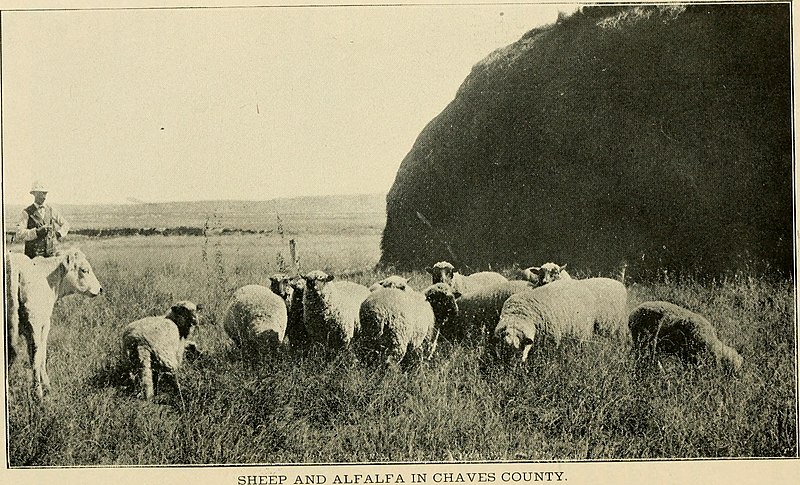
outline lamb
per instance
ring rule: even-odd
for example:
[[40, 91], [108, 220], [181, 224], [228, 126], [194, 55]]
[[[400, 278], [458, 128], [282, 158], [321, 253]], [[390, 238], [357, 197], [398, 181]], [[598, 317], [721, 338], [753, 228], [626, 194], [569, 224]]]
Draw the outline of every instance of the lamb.
[[314, 270], [302, 276], [305, 281], [305, 290], [303, 294], [303, 317], [305, 328], [311, 340], [322, 342], [334, 347], [342, 347], [347, 346], [359, 330], [359, 307], [371, 292], [367, 287], [353, 282], [345, 281], [332, 282], [334, 276], [319, 270]]
[[696, 363], [702, 355], [712, 356], [717, 364], [730, 371], [739, 373], [744, 360], [735, 349], [725, 344], [718, 338], [715, 328], [705, 317], [680, 306], [664, 301], [648, 301], [641, 304], [631, 312], [628, 322], [634, 343], [634, 350], [638, 357], [648, 357], [654, 360], [657, 352], [676, 355], [685, 362]]
[[422, 293], [392, 288], [382, 288], [371, 293], [360, 306], [361, 331], [359, 341], [363, 349], [375, 351], [385, 355], [387, 363], [401, 363], [409, 351], [418, 356], [426, 354], [429, 359], [435, 351], [440, 330], [457, 316], [458, 310], [455, 296], [448, 285], [440, 283], [431, 286]]
[[181, 301], [174, 304], [166, 315], [146, 317], [128, 324], [123, 332], [122, 341], [123, 354], [134, 370], [132, 374], [138, 378], [146, 400], [152, 400], [154, 396], [153, 381], [153, 369], [172, 375], [176, 385], [178, 381], [176, 375], [182, 364], [186, 352], [197, 352], [197, 345], [189, 337], [193, 328], [199, 323], [197, 312], [202, 310], [202, 305], [186, 301]]
[[540, 286], [559, 279], [571, 279], [571, 275], [564, 269], [568, 265], [566, 264], [560, 266], [555, 263], [549, 262], [539, 267], [533, 266], [522, 270], [522, 275], [523, 279]]
[[613, 333], [616, 327], [615, 320], [624, 320], [624, 311], [620, 314], [620, 307], [624, 308], [628, 292], [620, 292], [617, 286], [622, 284], [613, 280], [597, 282], [592, 280], [608, 280], [604, 278], [593, 278], [588, 280], [558, 280], [531, 290], [518, 293], [508, 298], [503, 306], [499, 321], [494, 333], [506, 345], [522, 351], [522, 361], [525, 361], [537, 335], [542, 339], [551, 341], [558, 345], [563, 338], [574, 338], [580, 340], [588, 340], [596, 333]]
[[270, 289], [259, 285], [247, 285], [236, 290], [226, 308], [223, 321], [225, 331], [238, 347], [249, 352], [260, 353], [273, 351], [283, 342], [287, 326], [287, 303]]
[[447, 327], [443, 331], [443, 337], [456, 340], [468, 338], [478, 335], [484, 336], [486, 332], [494, 329], [498, 324], [503, 305], [511, 295], [527, 290], [533, 289], [537, 286], [527, 281], [514, 280], [483, 287], [459, 296], [457, 300], [459, 312], [458, 323]]
[[408, 283], [407, 279], [401, 276], [397, 275], [392, 275], [380, 281], [375, 283], [369, 287], [370, 291], [373, 292], [382, 288], [393, 288], [411, 292], [411, 291], [415, 291]]
[[506, 278], [498, 273], [489, 271], [480, 272], [465, 276], [456, 271], [454, 266], [450, 262], [443, 261], [435, 264], [431, 267], [425, 270], [432, 275], [432, 284], [441, 283], [448, 283], [458, 293], [463, 294], [481, 287], [508, 281]]

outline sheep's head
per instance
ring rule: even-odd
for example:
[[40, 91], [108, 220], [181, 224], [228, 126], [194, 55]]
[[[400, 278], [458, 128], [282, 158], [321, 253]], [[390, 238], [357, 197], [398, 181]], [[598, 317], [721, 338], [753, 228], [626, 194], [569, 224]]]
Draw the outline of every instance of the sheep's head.
[[534, 266], [521, 270], [520, 275], [522, 279], [531, 283], [537, 286], [541, 285], [540, 284], [540, 280], [538, 272], [540, 268]]
[[531, 267], [526, 270], [527, 271], [535, 272], [538, 276], [538, 283], [542, 285], [561, 279], [570, 277], [565, 270], [567, 264], [559, 266], [558, 264], [550, 262], [544, 264], [540, 267]]
[[461, 295], [449, 285], [444, 283], [435, 283], [427, 288], [424, 292], [425, 297], [432, 307], [437, 325], [442, 326], [458, 317], [458, 306], [456, 300]]
[[443, 283], [451, 284], [455, 270], [455, 267], [451, 263], [444, 261], [435, 263], [432, 267], [426, 268], [426, 270], [432, 277], [432, 284]]
[[506, 327], [498, 327], [495, 331], [495, 336], [497, 339], [497, 355], [505, 360], [509, 360], [513, 355], [517, 355], [518, 351], [522, 351], [522, 360], [525, 361], [532, 342], [531, 338], [518, 328], [505, 326]]
[[729, 372], [736, 375], [740, 374], [743, 363], [743, 359], [739, 353], [733, 348], [728, 346], [724, 346], [721, 350], [720, 355], [723, 367]]
[[291, 306], [295, 290], [294, 280], [297, 280], [301, 278], [290, 276], [282, 273], [278, 273], [270, 276], [270, 287], [273, 293], [274, 293], [282, 298], [286, 304], [288, 310]]
[[196, 304], [190, 301], [181, 301], [174, 304], [167, 315], [167, 318], [173, 321], [179, 329], [179, 333], [182, 338], [188, 337], [191, 331], [192, 327], [197, 326], [199, 322], [198, 312], [203, 309], [203, 304]]
[[408, 284], [408, 280], [402, 276], [396, 275], [392, 275], [374, 284], [370, 287], [370, 291], [375, 291], [382, 288], [393, 288], [398, 289], [404, 291], [409, 291], [413, 290]]
[[326, 273], [320, 270], [314, 270], [302, 276], [302, 277], [305, 282], [305, 287], [306, 291], [320, 293], [326, 284], [334, 279], [334, 276]]

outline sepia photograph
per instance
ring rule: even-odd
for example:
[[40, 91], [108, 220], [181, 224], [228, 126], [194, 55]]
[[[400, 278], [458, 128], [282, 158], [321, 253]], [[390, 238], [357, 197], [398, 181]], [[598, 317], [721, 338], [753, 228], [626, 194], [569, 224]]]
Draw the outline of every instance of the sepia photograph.
[[96, 481], [273, 485], [616, 483], [791, 483], [798, 473], [797, 246], [793, 71], [793, 2], [540, 3], [528, 2], [347, 4], [330, 2], [204, 4], [2, 1], [0, 5], [0, 94], [4, 255], [3, 471], [15, 483]]

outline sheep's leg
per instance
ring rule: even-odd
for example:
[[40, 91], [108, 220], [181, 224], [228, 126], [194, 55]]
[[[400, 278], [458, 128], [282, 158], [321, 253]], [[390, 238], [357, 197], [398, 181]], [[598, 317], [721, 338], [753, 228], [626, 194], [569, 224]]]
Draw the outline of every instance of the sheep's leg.
[[522, 355], [522, 362], [526, 362], [529, 353], [531, 349], [533, 344], [529, 342], [529, 344], [524, 345]]
[[436, 329], [429, 346], [429, 353], [427, 357], [428, 360], [432, 359], [434, 353], [437, 347], [438, 337], [439, 339], [440, 330]]
[[154, 396], [153, 381], [151, 357], [150, 350], [146, 347], [141, 345], [137, 347], [137, 352], [140, 369], [140, 375], [141, 385], [147, 400], [152, 400]]

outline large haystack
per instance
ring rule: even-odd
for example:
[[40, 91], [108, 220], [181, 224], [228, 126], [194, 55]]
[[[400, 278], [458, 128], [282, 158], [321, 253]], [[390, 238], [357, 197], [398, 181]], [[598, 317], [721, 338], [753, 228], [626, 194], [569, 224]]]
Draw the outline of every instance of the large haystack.
[[531, 31], [516, 43], [495, 52], [474, 67], [453, 101], [425, 128], [402, 163], [387, 199], [387, 222], [382, 243], [382, 264], [417, 268], [445, 258], [474, 269], [495, 265], [568, 262], [572, 269], [609, 273], [626, 261], [640, 275], [663, 269], [689, 268], [702, 274], [717, 274], [728, 269], [765, 264], [788, 273], [792, 264], [792, 155], [789, 20], [789, 4], [680, 6], [676, 7], [588, 7], [554, 25]]

